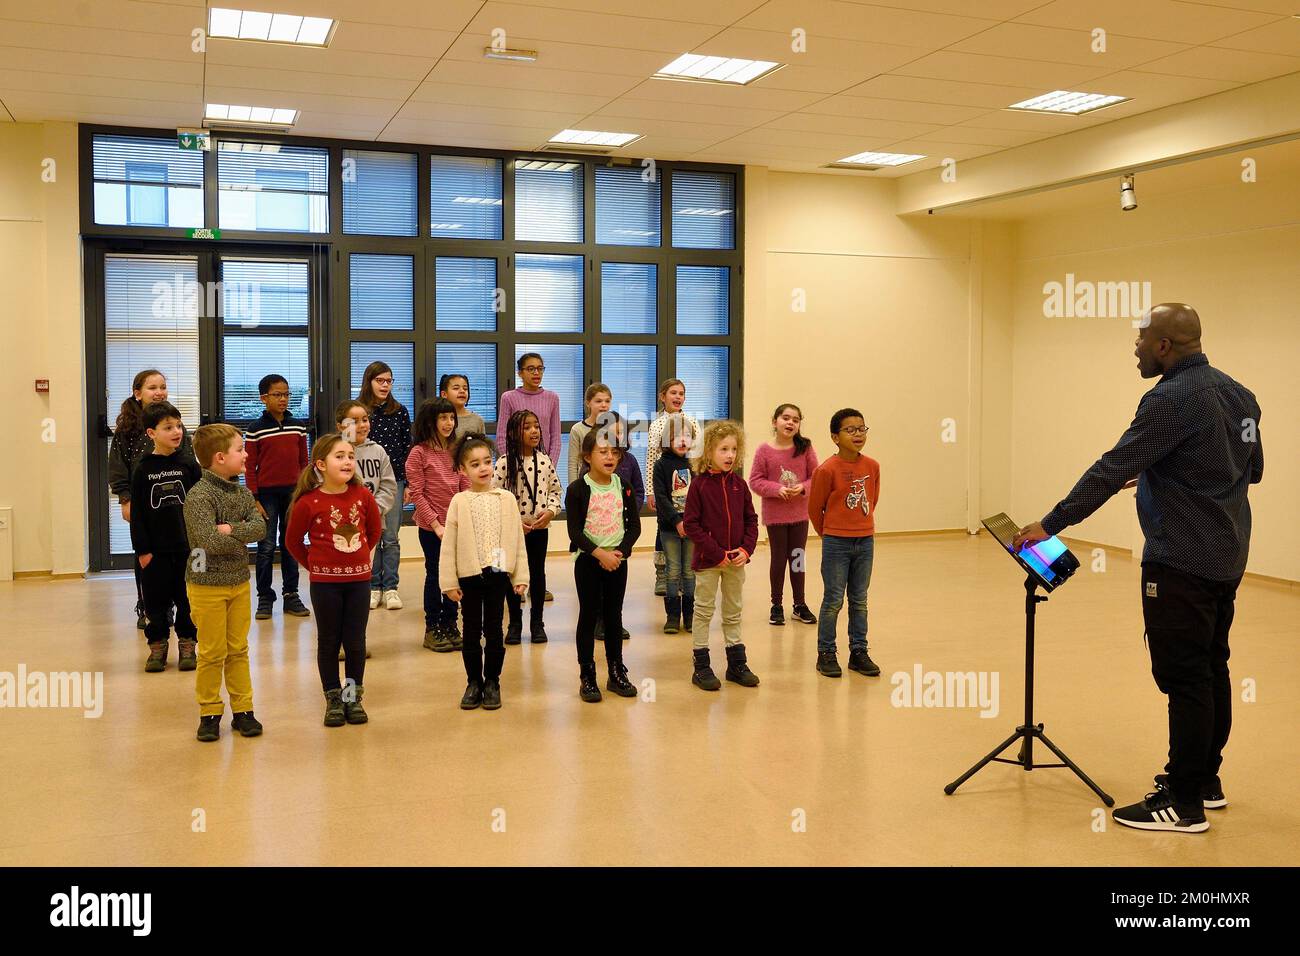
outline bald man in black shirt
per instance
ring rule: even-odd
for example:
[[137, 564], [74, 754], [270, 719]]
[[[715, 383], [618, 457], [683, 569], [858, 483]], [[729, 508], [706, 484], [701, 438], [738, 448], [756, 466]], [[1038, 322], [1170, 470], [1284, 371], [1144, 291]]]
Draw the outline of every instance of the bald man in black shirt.
[[1262, 479], [1263, 455], [1259, 428], [1260, 410], [1252, 392], [1209, 364], [1201, 349], [1200, 317], [1188, 304], [1168, 303], [1155, 306], [1144, 316], [1135, 351], [1142, 378], [1161, 378], [1140, 400], [1134, 420], [1119, 442], [1084, 473], [1070, 493], [1040, 521], [1022, 528], [1013, 545], [1040, 541], [1084, 520], [1120, 489], [1136, 484], [1138, 516], [1146, 539], [1142, 560], [1143, 614], [1153, 673], [1159, 689], [1169, 697], [1169, 763], [1155, 779], [1156, 790], [1139, 803], [1112, 811], [1114, 820], [1129, 827], [1191, 833], [1208, 830], [1204, 809], [1227, 806], [1218, 774], [1230, 728], [1232, 691], [1227, 664], [1236, 590], [1246, 566], [1251, 525], [1247, 488]]

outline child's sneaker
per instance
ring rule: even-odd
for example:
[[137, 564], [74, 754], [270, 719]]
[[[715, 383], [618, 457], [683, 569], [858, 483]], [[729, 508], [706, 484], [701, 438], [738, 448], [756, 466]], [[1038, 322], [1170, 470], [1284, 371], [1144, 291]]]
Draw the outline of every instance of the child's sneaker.
[[816, 665], [817, 672], [825, 676], [832, 678], [840, 678], [842, 675], [842, 671], [837, 659], [835, 651], [828, 652], [819, 652]]
[[255, 717], [252, 710], [245, 712], [232, 713], [232, 730], [239, 732], [242, 737], [254, 737], [262, 734], [263, 726]]
[[447, 627], [447, 634], [453, 650], [460, 651], [463, 646], [463, 638], [456, 624], [454, 622]]
[[205, 742], [210, 742], [218, 740], [220, 736], [220, 715], [212, 715], [208, 716], [201, 716], [200, 723], [196, 735], [198, 741]]
[[196, 640], [178, 639], [179, 658], [178, 667], [179, 671], [195, 671], [197, 664], [196, 648], [197, 644]]
[[299, 617], [306, 617], [310, 616], [310, 612], [305, 606], [297, 593], [285, 594], [283, 600], [283, 609], [285, 613]]
[[[1203, 784], [1201, 791], [1203, 806], [1207, 809], [1221, 809], [1227, 807], [1227, 801], [1217, 777], [1212, 781]], [[1157, 790], [1168, 790], [1168, 774], [1157, 774], [1154, 779]]]
[[1160, 789], [1147, 795], [1143, 801], [1112, 811], [1112, 818], [1117, 822], [1133, 828], [1148, 830], [1161, 830], [1182, 833], [1199, 833], [1210, 829], [1201, 807], [1195, 806], [1177, 806], [1170, 791]]
[[778, 604], [772, 605], [769, 617], [769, 626], [784, 626], [785, 620], [782, 606]]
[[548, 589], [544, 595], [544, 602], [554, 602], [554, 595]]
[[255, 620], [266, 620], [272, 618], [272, 613], [273, 601], [268, 599], [259, 599], [255, 614]]
[[868, 654], [867, 649], [863, 648], [850, 648], [849, 669], [872, 677], [879, 676], [881, 672], [879, 666], [874, 663]]
[[380, 590], [373, 589], [370, 592], [369, 607], [371, 610], [378, 609], [382, 595]]
[[580, 698], [585, 702], [598, 702], [602, 701], [602, 695], [596, 680], [595, 662], [580, 665]]
[[383, 592], [384, 603], [387, 610], [401, 610], [403, 606], [399, 593], [396, 589], [390, 589]]
[[427, 649], [435, 652], [444, 653], [452, 651], [453, 649], [449, 635], [441, 625], [426, 630], [423, 645]]
[[168, 653], [168, 642], [149, 643], [150, 653], [144, 668], [146, 672], [161, 672], [165, 670]]
[[791, 618], [801, 623], [812, 625], [817, 623], [817, 619], [805, 604], [796, 604], [793, 608]]

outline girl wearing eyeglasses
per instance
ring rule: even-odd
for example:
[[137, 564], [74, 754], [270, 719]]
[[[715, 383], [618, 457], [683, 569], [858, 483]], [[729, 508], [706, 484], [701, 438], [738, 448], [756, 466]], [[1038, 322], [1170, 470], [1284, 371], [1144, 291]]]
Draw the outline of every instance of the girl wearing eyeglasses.
[[400, 551], [398, 534], [404, 505], [408, 499], [405, 465], [412, 443], [412, 424], [409, 410], [393, 397], [394, 377], [392, 368], [386, 362], [374, 361], [365, 368], [358, 400], [370, 411], [371, 439], [383, 447], [392, 464], [397, 482], [396, 504], [383, 518], [382, 539], [374, 556], [369, 607], [375, 610], [382, 599], [387, 610], [401, 610], [402, 604], [398, 591]]

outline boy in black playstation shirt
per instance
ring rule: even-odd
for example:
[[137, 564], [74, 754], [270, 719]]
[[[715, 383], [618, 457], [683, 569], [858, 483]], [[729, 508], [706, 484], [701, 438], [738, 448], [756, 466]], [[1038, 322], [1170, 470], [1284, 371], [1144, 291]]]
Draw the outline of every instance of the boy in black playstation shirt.
[[195, 670], [197, 632], [191, 616], [184, 578], [189, 547], [183, 512], [185, 494], [202, 476], [197, 462], [177, 454], [184, 436], [180, 412], [167, 401], [146, 406], [142, 422], [154, 448], [141, 458], [132, 476], [131, 536], [133, 548], [139, 559], [146, 619], [145, 636], [151, 650], [144, 669], [149, 673], [165, 670], [169, 639], [169, 613], [174, 605], [179, 654], [179, 671]]

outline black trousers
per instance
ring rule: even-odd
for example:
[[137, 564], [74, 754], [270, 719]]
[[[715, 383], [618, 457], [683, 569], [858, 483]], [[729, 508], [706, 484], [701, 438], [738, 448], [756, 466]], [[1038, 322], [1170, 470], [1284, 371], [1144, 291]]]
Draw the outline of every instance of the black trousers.
[[1155, 684], [1169, 699], [1169, 760], [1165, 767], [1176, 802], [1200, 805], [1202, 786], [1216, 781], [1231, 726], [1232, 687], [1228, 669], [1229, 633], [1234, 614], [1234, 602], [1239, 580], [1211, 581], [1160, 564], [1142, 564], [1143, 613]]
[[318, 637], [318, 667], [323, 690], [341, 689], [338, 665], [338, 653], [341, 646], [345, 653], [344, 675], [359, 685], [364, 684], [366, 630], [369, 612], [369, 579], [360, 581], [330, 582], [311, 581], [309, 589]]
[[175, 627], [178, 639], [197, 640], [197, 630], [191, 618], [185, 580], [188, 553], [154, 553], [147, 567], [141, 568], [139, 577], [146, 618], [145, 639], [151, 643], [166, 643], [169, 639], [169, 612], [175, 607]]
[[499, 679], [503, 666], [505, 654], [503, 623], [506, 595], [512, 591], [509, 574], [488, 568], [476, 577], [459, 577], [459, 584], [462, 591], [463, 636], [462, 655], [468, 681], [481, 684], [485, 681]]
[[576, 640], [579, 665], [594, 664], [594, 636], [597, 619], [602, 621], [607, 662], [622, 660], [622, 610], [628, 575], [626, 560], [614, 572], [606, 571], [596, 559], [585, 553], [579, 553], [575, 560], [574, 571], [579, 604]]
[[[524, 537], [530, 580], [529, 592], [530, 608], [530, 623], [533, 628], [543, 623], [543, 613], [546, 587], [545, 572], [545, 563], [549, 537], [549, 528], [527, 532]], [[522, 599], [509, 588], [507, 596], [510, 624], [522, 626]]]

